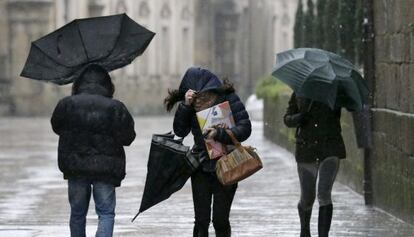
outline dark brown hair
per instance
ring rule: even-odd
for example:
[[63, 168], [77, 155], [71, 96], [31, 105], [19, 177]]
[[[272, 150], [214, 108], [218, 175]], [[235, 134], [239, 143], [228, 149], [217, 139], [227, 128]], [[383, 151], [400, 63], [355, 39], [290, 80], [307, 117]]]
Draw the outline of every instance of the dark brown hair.
[[[184, 92], [177, 89], [175, 90], [168, 90], [168, 95], [164, 100], [164, 105], [167, 111], [170, 112], [173, 108], [177, 102], [186, 100], [185, 99], [185, 92]], [[213, 90], [214, 91], [220, 94], [224, 93], [225, 94], [233, 93], [236, 91], [235, 90], [232, 83], [226, 78], [225, 78], [221, 87], [218, 88]]]
[[185, 92], [181, 92], [181, 91], [177, 89], [175, 90], [170, 90], [169, 88], [168, 92], [168, 96], [164, 99], [164, 105], [167, 111], [170, 112], [173, 108], [176, 103], [185, 99]]

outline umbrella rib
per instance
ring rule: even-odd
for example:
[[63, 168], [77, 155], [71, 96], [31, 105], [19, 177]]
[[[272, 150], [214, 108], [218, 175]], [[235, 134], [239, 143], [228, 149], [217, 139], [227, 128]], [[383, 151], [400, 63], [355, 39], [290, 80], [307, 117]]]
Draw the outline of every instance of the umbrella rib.
[[[115, 50], [116, 47], [118, 43], [119, 39], [118, 37], [117, 42], [114, 47], [111, 51], [111, 53], [104, 57], [104, 58], [108, 58], [111, 57], [112, 52]], [[135, 55], [137, 54], [139, 55], [138, 56], [142, 54], [143, 52], [140, 54], [138, 54], [140, 50], [142, 49], [139, 48], [134, 51], [133, 52], [131, 55]], [[124, 58], [120, 59], [116, 59], [118, 60], [112, 62], [112, 63], [117, 62], [124, 60], [126, 59]], [[143, 33], [136, 34], [139, 35], [150, 34], [152, 33], [145, 32]], [[154, 35], [156, 34], [154, 33], [153, 33]], [[112, 69], [111, 69], [109, 70], [114, 70]], [[149, 41], [151, 41], [150, 39]], [[129, 63], [131, 63], [130, 61]]]
[[105, 59], [110, 57], [114, 51], [118, 43], [122, 33], [122, 29], [123, 23], [127, 15], [125, 13], [123, 14], [119, 14], [122, 15], [122, 20], [121, 20], [119, 33], [116, 38], [116, 40], [111, 50], [109, 51], [111, 52], [104, 57]]
[[55, 60], [54, 58], [49, 55], [41, 48], [35, 43], [31, 44], [33, 45], [32, 47], [34, 46], [44, 54], [44, 55], [55, 63], [61, 66], [66, 67], [70, 67], [56, 61]]
[[[33, 42], [31, 47], [36, 47], [39, 51], [43, 53], [44, 56], [48, 58], [52, 61], [60, 66], [66, 67], [68, 67], [56, 61], [50, 56], [42, 50], [39, 46], [34, 43]], [[31, 75], [24, 74], [23, 71], [20, 76], [30, 78], [35, 80], [44, 81], [44, 78]], [[68, 73], [67, 75], [64, 76], [68, 76], [72, 73]], [[50, 80], [51, 83], [53, 80]], [[63, 84], [67, 84], [69, 83], [65, 83]], [[46, 81], [47, 82], [49, 82], [50, 81]], [[49, 66], [48, 68], [50, 68]]]
[[86, 47], [84, 42], [83, 37], [80, 30], [79, 26], [78, 21], [76, 21], [77, 29], [78, 32], [80, 37], [84, 52], [86, 56], [87, 60], [88, 63], [90, 61], [89, 56], [87, 52]]
[[[119, 14], [122, 15], [121, 25], [119, 33], [117, 37], [116, 42], [108, 55], [107, 55], [103, 58], [107, 58], [111, 57], [112, 54], [116, 48], [119, 42], [122, 32], [123, 28], [122, 27], [124, 21], [128, 19], [126, 18], [128, 17], [125, 13], [123, 14]], [[150, 34], [150, 32], [144, 32], [136, 34], [139, 35]], [[133, 54], [137, 54], [138, 53], [140, 49], [136, 49]]]

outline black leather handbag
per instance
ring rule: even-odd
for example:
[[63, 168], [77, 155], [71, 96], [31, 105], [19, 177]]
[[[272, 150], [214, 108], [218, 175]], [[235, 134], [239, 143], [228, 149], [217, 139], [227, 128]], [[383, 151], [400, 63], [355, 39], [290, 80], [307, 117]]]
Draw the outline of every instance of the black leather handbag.
[[183, 145], [183, 138], [178, 139], [174, 139], [175, 135], [171, 132], [164, 134], [153, 134], [152, 139], [150, 153], [149, 157], [164, 157], [165, 159], [180, 160], [185, 160], [188, 165], [188, 168], [194, 171], [199, 167], [200, 163], [197, 156], [193, 155], [191, 151], [190, 147]]

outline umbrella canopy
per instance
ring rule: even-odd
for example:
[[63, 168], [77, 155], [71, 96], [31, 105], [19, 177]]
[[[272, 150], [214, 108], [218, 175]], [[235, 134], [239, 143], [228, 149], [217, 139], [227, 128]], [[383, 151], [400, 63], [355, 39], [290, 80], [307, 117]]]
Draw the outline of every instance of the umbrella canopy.
[[75, 20], [47, 35], [33, 42], [32, 43], [28, 58], [21, 74], [21, 76], [37, 80], [52, 82], [61, 85], [70, 83], [74, 81], [83, 67], [91, 63], [98, 64], [108, 71], [122, 67], [132, 62], [135, 58], [143, 53], [151, 41], [155, 34], [134, 21], [125, 14], [81, 19]]
[[153, 206], [169, 198], [174, 193], [181, 189], [198, 166], [198, 161], [191, 156], [189, 147], [182, 144], [183, 139], [174, 140], [174, 134], [169, 133], [167, 134], [154, 134], [152, 140], [147, 168], [147, 174], [145, 186], [140, 208], [138, 214], [134, 217], [132, 221], [141, 213]]
[[366, 82], [353, 64], [336, 54], [319, 49], [309, 48], [299, 48], [279, 53], [276, 58], [277, 63], [272, 75], [292, 88], [298, 97], [304, 97], [327, 104], [330, 108], [340, 107], [344, 107], [351, 111], [358, 111], [362, 109], [367, 100], [369, 92]]

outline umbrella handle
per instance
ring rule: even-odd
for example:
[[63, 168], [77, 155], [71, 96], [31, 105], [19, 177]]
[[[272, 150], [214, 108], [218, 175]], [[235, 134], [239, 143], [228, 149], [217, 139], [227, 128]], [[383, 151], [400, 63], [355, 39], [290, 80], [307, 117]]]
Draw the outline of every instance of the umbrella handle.
[[56, 45], [57, 49], [57, 52], [60, 57], [61, 54], [60, 43], [63, 36], [61, 35], [63, 34], [59, 34], [57, 37], [57, 41]]
[[311, 112], [310, 111], [313, 105], [314, 101], [315, 100], [311, 100], [311, 102], [308, 107], [307, 112]]
[[138, 212], [131, 221], [131, 223], [135, 221], [135, 220], [139, 215], [141, 212]]

